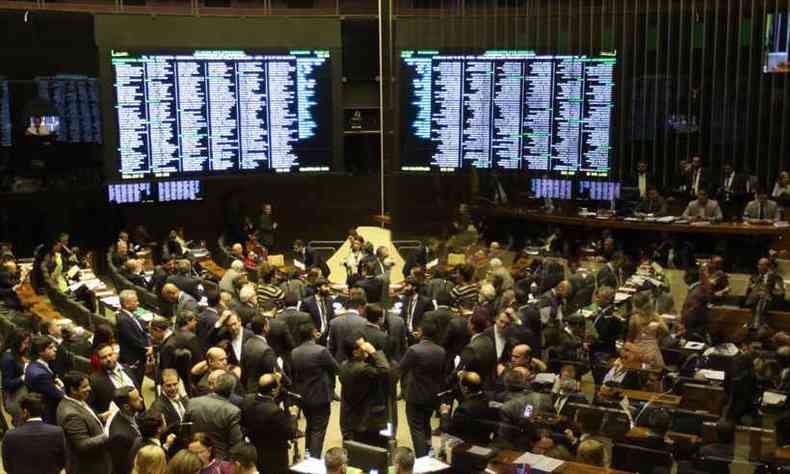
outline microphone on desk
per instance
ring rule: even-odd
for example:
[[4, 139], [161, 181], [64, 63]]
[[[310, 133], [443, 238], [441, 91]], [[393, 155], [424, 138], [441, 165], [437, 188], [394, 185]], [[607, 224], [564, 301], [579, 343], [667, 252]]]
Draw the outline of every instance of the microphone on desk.
[[298, 394], [287, 390], [283, 390], [283, 393], [287, 396], [294, 399], [299, 400], [300, 400], [303, 398], [302, 396]]
[[445, 397], [454, 393], [454, 389], [450, 389], [437, 393], [437, 398], [441, 398]]

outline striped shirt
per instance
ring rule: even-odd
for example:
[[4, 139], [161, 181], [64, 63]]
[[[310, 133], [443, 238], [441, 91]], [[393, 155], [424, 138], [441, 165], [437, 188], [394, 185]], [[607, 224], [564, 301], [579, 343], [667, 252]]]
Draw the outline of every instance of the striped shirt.
[[470, 284], [456, 285], [450, 292], [454, 307], [465, 308], [472, 308], [478, 301], [478, 288], [477, 284], [471, 283]]
[[262, 283], [258, 285], [256, 292], [257, 294], [257, 303], [259, 308], [263, 310], [267, 310], [280, 303], [284, 297], [284, 292], [280, 287], [270, 284]]

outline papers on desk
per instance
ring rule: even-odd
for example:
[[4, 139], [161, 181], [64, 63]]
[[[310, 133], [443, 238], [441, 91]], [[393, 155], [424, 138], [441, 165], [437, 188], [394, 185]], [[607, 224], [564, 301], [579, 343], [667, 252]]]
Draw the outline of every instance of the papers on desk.
[[201, 258], [206, 257], [210, 255], [210, 253], [207, 249], [203, 248], [191, 248], [187, 251], [195, 258]]
[[698, 375], [702, 375], [705, 379], [714, 381], [723, 382], [725, 378], [725, 371], [720, 371], [708, 369], [700, 369], [697, 373]]
[[297, 464], [290, 467], [291, 471], [308, 474], [326, 474], [326, 468], [324, 463], [321, 459], [311, 458], [307, 458]]
[[300, 270], [304, 271], [306, 268], [305, 264], [302, 262], [298, 260], [294, 259], [293, 262], [294, 267], [298, 268]]
[[675, 221], [677, 217], [673, 216], [665, 216], [656, 219], [656, 222], [663, 223], [671, 223]]
[[66, 276], [71, 279], [75, 277], [79, 272], [80, 270], [79, 266], [75, 265], [71, 266], [66, 273]]
[[621, 303], [631, 297], [631, 294], [627, 293], [619, 292], [615, 293], [614, 303], [616, 304]]
[[787, 399], [787, 395], [783, 393], [774, 392], [768, 391], [764, 391], [762, 399], [762, 406], [777, 406], [784, 405]]
[[684, 349], [693, 350], [702, 350], [705, 346], [704, 342], [699, 342], [689, 341], [684, 345]]
[[489, 457], [493, 453], [492, 449], [476, 445], [472, 445], [466, 452], [479, 456], [484, 457]]
[[690, 225], [695, 226], [706, 226], [711, 225], [711, 222], [709, 221], [693, 221], [695, 222], [691, 222]]
[[415, 463], [412, 471], [416, 474], [435, 472], [443, 470], [448, 469], [450, 466], [432, 457], [426, 456], [415, 459]]
[[538, 471], [547, 472], [552, 472], [564, 464], [564, 461], [548, 457], [543, 455], [539, 455], [527, 452], [525, 452], [513, 461], [513, 464], [526, 464]]
[[104, 284], [101, 280], [97, 279], [90, 280], [85, 280], [79, 281], [68, 286], [68, 291], [73, 292], [78, 288], [82, 286], [86, 286], [89, 290], [102, 289], [106, 288]]
[[541, 384], [553, 384], [558, 376], [553, 373], [540, 373], [535, 376], [533, 382]]
[[437, 266], [439, 262], [438, 258], [431, 261], [426, 264], [426, 269], [429, 270]]
[[110, 307], [115, 308], [120, 308], [120, 298], [118, 295], [115, 295], [106, 297], [100, 299], [101, 302]]

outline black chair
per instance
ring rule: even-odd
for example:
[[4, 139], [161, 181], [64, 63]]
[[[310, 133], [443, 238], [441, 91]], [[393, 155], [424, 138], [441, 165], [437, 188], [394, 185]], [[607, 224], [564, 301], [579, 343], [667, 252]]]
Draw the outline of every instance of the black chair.
[[653, 474], [655, 468], [662, 468], [669, 472], [672, 468], [675, 462], [672, 454], [664, 451], [654, 450], [626, 444], [614, 444], [612, 452], [612, 467], [616, 469], [633, 472], [639, 474]]

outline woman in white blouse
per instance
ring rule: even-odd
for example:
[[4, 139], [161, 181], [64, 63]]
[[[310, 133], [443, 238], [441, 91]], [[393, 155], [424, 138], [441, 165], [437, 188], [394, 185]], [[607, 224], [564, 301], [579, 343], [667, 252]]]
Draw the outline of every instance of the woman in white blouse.
[[776, 182], [772, 192], [772, 197], [779, 197], [785, 195], [790, 195], [790, 175], [786, 170], [780, 173], [779, 177]]

